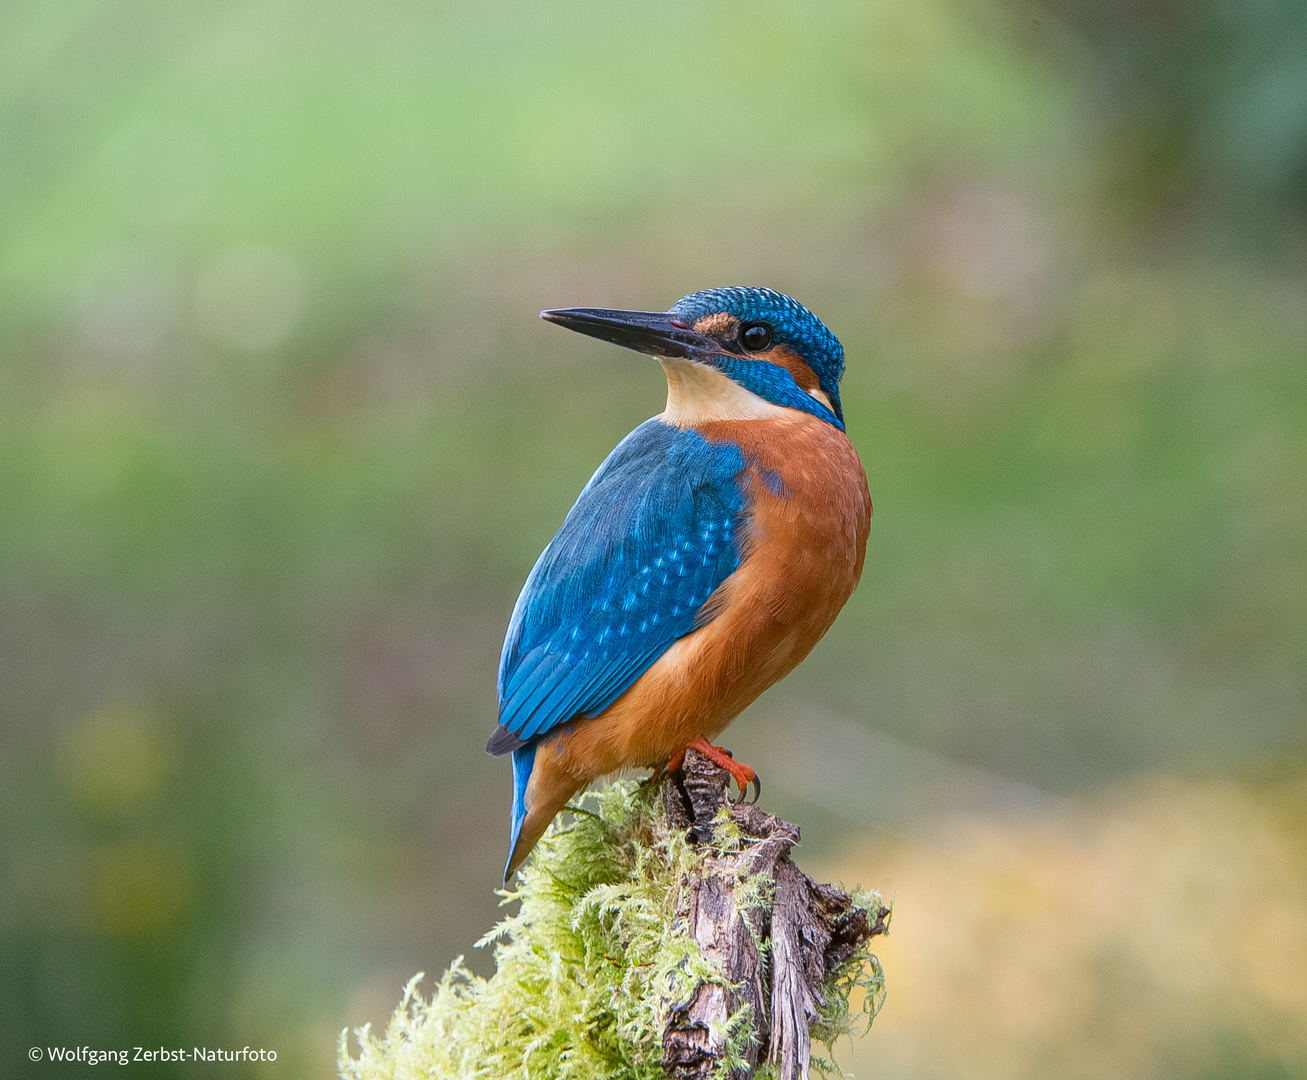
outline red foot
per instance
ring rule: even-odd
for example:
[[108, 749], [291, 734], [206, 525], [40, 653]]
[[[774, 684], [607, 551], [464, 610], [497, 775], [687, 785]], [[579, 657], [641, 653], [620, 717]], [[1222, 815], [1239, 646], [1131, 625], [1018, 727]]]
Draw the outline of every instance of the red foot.
[[666, 772], [673, 772], [681, 767], [686, 750], [693, 748], [732, 776], [739, 787], [741, 800], [743, 799], [750, 783], [754, 784], [756, 792], [754, 802], [760, 795], [761, 784], [754, 769], [732, 758], [729, 753], [711, 744], [705, 738], [700, 737], [686, 747], [673, 754], [666, 767]]

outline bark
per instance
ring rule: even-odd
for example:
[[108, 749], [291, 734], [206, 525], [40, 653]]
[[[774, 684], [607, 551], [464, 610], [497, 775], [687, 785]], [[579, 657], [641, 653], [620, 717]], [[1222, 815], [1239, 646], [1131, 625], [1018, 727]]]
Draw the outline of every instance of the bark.
[[[684, 777], [664, 777], [662, 793], [669, 828], [685, 829], [693, 842], [713, 845], [713, 822], [723, 804], [746, 841], [734, 852], [712, 847], [700, 870], [682, 883], [679, 915], [706, 956], [732, 985], [700, 984], [682, 1001], [666, 1002], [667, 1019], [663, 1037], [664, 1074], [676, 1080], [701, 1080], [710, 1076], [724, 1055], [729, 1017], [744, 1004], [754, 1040], [745, 1054], [747, 1065], [732, 1073], [732, 1080], [750, 1077], [765, 1059], [775, 1064], [777, 1080], [807, 1080], [810, 1053], [809, 1022], [817, 1015], [821, 986], [827, 975], [863, 942], [884, 931], [885, 908], [872, 921], [840, 890], [813, 882], [792, 863], [789, 849], [799, 841], [799, 828], [751, 805], [727, 802], [729, 775], [692, 749], [684, 761]], [[771, 905], [740, 908], [737, 892], [744, 877], [761, 877], [770, 885]], [[763, 956], [770, 942], [770, 958]]]

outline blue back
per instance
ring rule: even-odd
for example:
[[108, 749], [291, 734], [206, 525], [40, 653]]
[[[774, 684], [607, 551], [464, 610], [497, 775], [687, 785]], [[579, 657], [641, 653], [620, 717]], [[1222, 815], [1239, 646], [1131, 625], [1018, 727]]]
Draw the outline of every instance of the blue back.
[[654, 418], [634, 429], [599, 467], [532, 570], [514, 608], [500, 660], [498, 682], [500, 725], [488, 749], [497, 753], [514, 750], [579, 715], [595, 716], [615, 700], [677, 639], [695, 628], [704, 601], [739, 564], [741, 532], [746, 508], [738, 479], [746, 463], [736, 446], [710, 444], [694, 430], [675, 428]]

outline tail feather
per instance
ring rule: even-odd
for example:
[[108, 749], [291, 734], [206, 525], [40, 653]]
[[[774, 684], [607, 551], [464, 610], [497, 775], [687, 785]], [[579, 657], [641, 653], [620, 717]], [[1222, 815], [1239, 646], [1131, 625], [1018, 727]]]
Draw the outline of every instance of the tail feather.
[[498, 725], [487, 743], [486, 752], [493, 756], [499, 756], [503, 754], [520, 748], [525, 745], [525, 741]]
[[535, 744], [529, 744], [513, 750], [511, 756], [513, 783], [510, 826], [510, 855], [505, 867], [504, 878], [506, 884], [515, 867], [513, 860], [526, 816], [526, 790], [534, 766]]
[[[525, 860], [555, 816], [582, 785], [559, 767], [548, 767], [554, 755], [546, 755], [544, 769], [536, 773], [536, 745], [532, 743], [512, 751], [513, 791], [511, 817], [510, 851], [504, 870], [504, 885]], [[532, 789], [528, 798], [528, 785]]]

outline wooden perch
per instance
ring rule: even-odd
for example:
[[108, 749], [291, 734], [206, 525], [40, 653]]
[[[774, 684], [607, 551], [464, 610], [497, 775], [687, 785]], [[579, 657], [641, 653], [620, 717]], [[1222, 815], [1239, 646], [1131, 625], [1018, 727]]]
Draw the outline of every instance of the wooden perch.
[[[669, 829], [686, 829], [691, 840], [712, 846], [718, 811], [725, 806], [744, 843], [719, 847], [682, 884], [677, 919], [683, 919], [701, 950], [732, 986], [701, 982], [683, 1000], [667, 1002], [662, 1046], [665, 1076], [679, 1080], [705, 1080], [725, 1056], [729, 1020], [744, 1004], [754, 1037], [744, 1054], [746, 1065], [730, 1074], [734, 1080], [751, 1077], [764, 1059], [774, 1064], [777, 1080], [807, 1080], [810, 1059], [809, 1024], [817, 1015], [821, 986], [830, 972], [872, 936], [884, 933], [888, 909], [881, 908], [873, 921], [840, 890], [813, 882], [792, 863], [789, 850], [800, 838], [799, 828], [748, 804], [727, 801], [729, 774], [692, 749], [684, 760], [684, 779], [668, 775], [662, 782], [662, 796]], [[759, 883], [772, 897], [771, 909], [757, 903]], [[747, 878], [750, 896], [738, 895]]]
[[823, 1042], [851, 1033], [858, 1013], [870, 1020], [883, 1000], [884, 976], [869, 946], [890, 915], [873, 891], [850, 896], [807, 879], [789, 859], [800, 830], [752, 806], [727, 803], [727, 774], [691, 750], [683, 776], [638, 786], [616, 781], [594, 792], [591, 807], [576, 806], [551, 827], [516, 882], [517, 908], [482, 941], [494, 943], [495, 973], [482, 979], [456, 961], [424, 999], [413, 979], [383, 1034], [359, 1028], [357, 1058], [342, 1039], [340, 1065], [344, 1080], [465, 1080], [467, 1076], [589, 1080], [620, 1077], [742, 1080], [757, 1075], [796, 1080], [823, 1063], [809, 1052], [809, 1035]]

